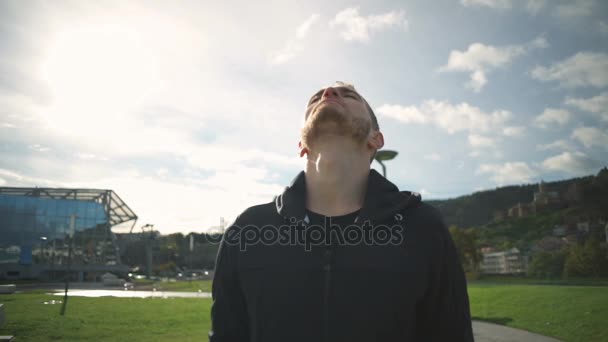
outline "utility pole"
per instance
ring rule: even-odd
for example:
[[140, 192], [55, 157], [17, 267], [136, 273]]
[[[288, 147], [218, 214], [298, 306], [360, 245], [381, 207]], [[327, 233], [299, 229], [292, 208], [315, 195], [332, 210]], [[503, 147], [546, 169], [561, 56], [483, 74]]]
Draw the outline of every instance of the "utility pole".
[[61, 316], [64, 316], [67, 305], [68, 297], [69, 280], [71, 269], [71, 264], [72, 244], [75, 228], [75, 221], [76, 215], [70, 215], [70, 226], [68, 236], [68, 252], [67, 269], [65, 279], [65, 289], [64, 300], [62, 304], [61, 313], [60, 311]]

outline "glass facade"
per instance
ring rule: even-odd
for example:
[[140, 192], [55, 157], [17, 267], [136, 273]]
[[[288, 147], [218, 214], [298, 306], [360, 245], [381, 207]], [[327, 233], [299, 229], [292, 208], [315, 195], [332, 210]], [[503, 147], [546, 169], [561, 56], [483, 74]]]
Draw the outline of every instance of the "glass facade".
[[[118, 246], [111, 228], [115, 224], [138, 219], [135, 215], [112, 190], [14, 188], [0, 188], [0, 265], [14, 265], [22, 267], [35, 266], [42, 272], [63, 270], [67, 266], [68, 259], [69, 236], [72, 232], [72, 244], [71, 265], [77, 269], [95, 269], [103, 272], [104, 266], [120, 265]], [[73, 230], [70, 228], [73, 219]]]

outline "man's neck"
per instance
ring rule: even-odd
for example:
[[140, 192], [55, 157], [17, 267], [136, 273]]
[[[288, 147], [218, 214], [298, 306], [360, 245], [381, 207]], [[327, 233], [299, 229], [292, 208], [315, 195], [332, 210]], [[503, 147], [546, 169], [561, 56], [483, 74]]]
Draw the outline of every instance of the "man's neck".
[[365, 151], [366, 147], [341, 137], [334, 137], [330, 136], [316, 143], [314, 147], [308, 151], [308, 160], [305, 171], [307, 196], [306, 201], [306, 207], [311, 211], [328, 216], [336, 216], [348, 214], [362, 208], [364, 200], [370, 169], [369, 157]]

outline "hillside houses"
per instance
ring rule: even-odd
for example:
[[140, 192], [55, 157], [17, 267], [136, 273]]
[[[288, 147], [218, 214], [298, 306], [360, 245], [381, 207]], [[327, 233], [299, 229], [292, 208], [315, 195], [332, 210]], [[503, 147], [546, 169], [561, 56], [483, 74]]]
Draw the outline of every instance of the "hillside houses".
[[577, 185], [573, 184], [563, 196], [558, 192], [549, 190], [545, 182], [541, 181], [538, 186], [538, 190], [534, 192], [532, 202], [528, 203], [519, 203], [505, 210], [496, 210], [494, 213], [494, 220], [499, 221], [508, 217], [515, 218], [523, 218], [540, 212], [559, 209], [567, 207], [569, 204], [580, 200], [580, 192]]

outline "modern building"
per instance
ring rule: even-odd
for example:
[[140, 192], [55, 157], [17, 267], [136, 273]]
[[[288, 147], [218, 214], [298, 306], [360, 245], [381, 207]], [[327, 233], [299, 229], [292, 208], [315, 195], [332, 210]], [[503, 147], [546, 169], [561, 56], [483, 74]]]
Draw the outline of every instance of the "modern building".
[[72, 281], [99, 281], [104, 273], [109, 272], [126, 275], [128, 267], [122, 264], [115, 236], [110, 229], [116, 225], [127, 222], [136, 223], [137, 216], [113, 190], [83, 189], [0, 187], [0, 279], [28, 279], [63, 280], [68, 270]]
[[483, 260], [481, 264], [481, 272], [484, 274], [523, 274], [527, 272], [528, 264], [528, 260], [517, 248], [513, 248], [506, 251], [496, 252], [488, 252], [482, 253], [483, 257]]

